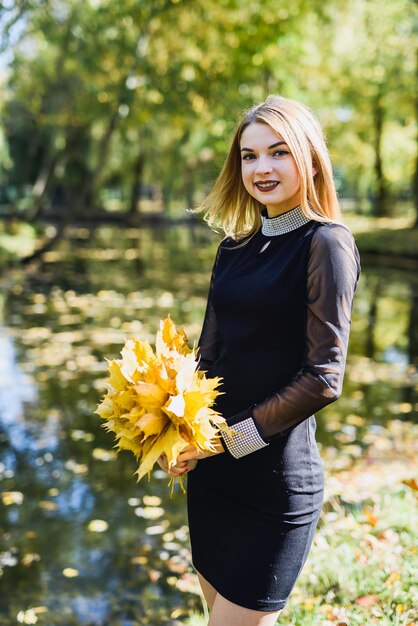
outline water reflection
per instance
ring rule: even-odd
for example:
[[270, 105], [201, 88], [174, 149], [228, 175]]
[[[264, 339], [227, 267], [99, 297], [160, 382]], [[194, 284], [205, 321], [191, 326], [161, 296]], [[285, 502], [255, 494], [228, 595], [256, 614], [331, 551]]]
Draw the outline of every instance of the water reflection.
[[[108, 624], [112, 626], [167, 623], [167, 615], [180, 619], [191, 609], [201, 607], [190, 568], [184, 496], [168, 497], [167, 478], [157, 470], [150, 483], [134, 483], [135, 462], [127, 452], [115, 458], [111, 441], [93, 413], [102, 389], [106, 368], [104, 357], [117, 357], [125, 337], [134, 334], [153, 340], [160, 319], [170, 312], [175, 321], [184, 325], [192, 341], [198, 338], [216, 243], [206, 228], [153, 230], [99, 228], [91, 234], [84, 229], [74, 230], [71, 241], [64, 242], [58, 251], [49, 252], [42, 270], [16, 274], [4, 290], [2, 316], [4, 328], [0, 333], [0, 490], [1, 494], [0, 523], [4, 532], [0, 540], [0, 625], [20, 622], [59, 626]], [[346, 454], [361, 455], [368, 443], [363, 436], [371, 421], [377, 425], [397, 417], [413, 420], [417, 413], [418, 303], [418, 280], [413, 273], [365, 266], [356, 300], [344, 396], [319, 415], [318, 437], [322, 445], [344, 447]]]

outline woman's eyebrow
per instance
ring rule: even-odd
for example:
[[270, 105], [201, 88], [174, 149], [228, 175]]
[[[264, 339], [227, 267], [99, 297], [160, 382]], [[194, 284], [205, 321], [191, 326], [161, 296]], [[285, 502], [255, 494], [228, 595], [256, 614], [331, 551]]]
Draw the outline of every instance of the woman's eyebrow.
[[[268, 147], [269, 150], [279, 146], [282, 145], [286, 145], [286, 142], [282, 141], [279, 141], [273, 144]], [[254, 152], [254, 150], [250, 148], [244, 147], [242, 147], [240, 151]]]

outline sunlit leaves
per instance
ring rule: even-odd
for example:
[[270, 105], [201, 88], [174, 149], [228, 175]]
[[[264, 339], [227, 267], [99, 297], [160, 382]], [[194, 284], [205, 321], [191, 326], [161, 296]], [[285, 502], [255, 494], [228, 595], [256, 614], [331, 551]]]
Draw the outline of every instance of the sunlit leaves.
[[150, 471], [159, 457], [164, 453], [167, 457], [169, 466], [173, 465], [181, 451], [190, 443], [200, 450], [213, 450], [220, 426], [225, 427], [225, 421], [212, 407], [218, 394], [217, 388], [220, 382], [219, 378], [209, 379], [199, 370], [196, 351], [189, 348], [186, 335], [183, 329], [177, 329], [170, 317], [161, 322], [156, 339], [155, 354], [148, 342], [137, 339], [127, 339], [121, 353], [122, 359], [110, 361], [108, 365], [109, 373], [107, 392], [96, 412], [105, 420], [105, 429], [115, 434], [117, 450], [131, 450], [140, 463], [136, 473], [139, 480]]

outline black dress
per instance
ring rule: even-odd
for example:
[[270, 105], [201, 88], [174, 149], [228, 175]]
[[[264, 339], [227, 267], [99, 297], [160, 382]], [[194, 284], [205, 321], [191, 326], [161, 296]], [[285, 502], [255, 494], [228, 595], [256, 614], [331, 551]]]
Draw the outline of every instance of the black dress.
[[216, 407], [232, 427], [249, 418], [253, 420], [259, 434], [268, 445], [238, 459], [227, 452], [200, 461], [188, 477], [188, 511], [193, 564], [220, 594], [235, 604], [260, 611], [274, 611], [283, 608], [308, 555], [323, 502], [323, 466], [315, 439], [315, 412], [340, 396], [345, 364], [353, 296], [359, 275], [359, 257], [352, 235], [343, 225], [307, 221], [298, 208], [271, 220], [263, 216], [265, 234], [260, 230], [244, 244], [227, 239], [220, 244], [213, 272], [206, 313], [199, 345], [201, 358], [200, 367], [211, 376], [222, 376], [223, 383]]

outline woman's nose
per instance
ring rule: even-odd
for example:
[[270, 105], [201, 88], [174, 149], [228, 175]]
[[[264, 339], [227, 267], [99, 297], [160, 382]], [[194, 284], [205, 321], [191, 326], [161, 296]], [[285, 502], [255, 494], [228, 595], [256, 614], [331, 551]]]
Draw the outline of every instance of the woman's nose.
[[259, 156], [259, 157], [257, 161], [256, 168], [255, 172], [258, 174], [265, 174], [271, 172], [272, 169], [270, 159], [267, 157]]

